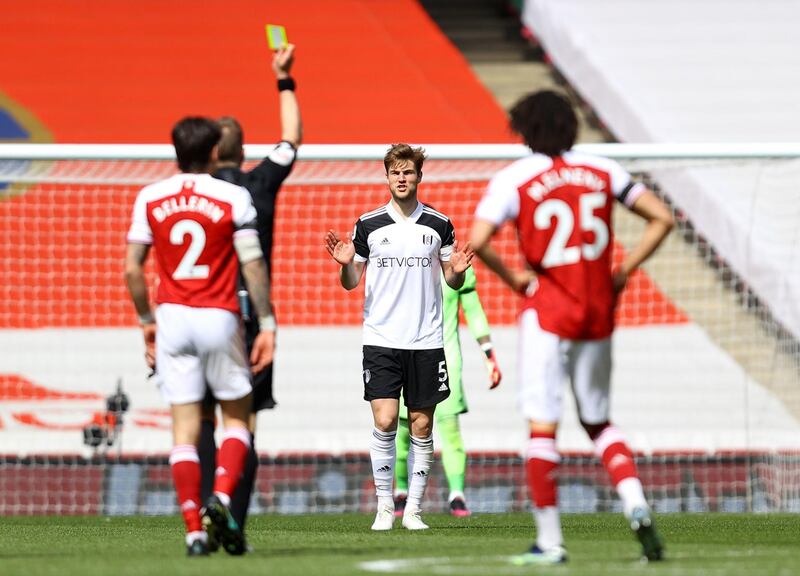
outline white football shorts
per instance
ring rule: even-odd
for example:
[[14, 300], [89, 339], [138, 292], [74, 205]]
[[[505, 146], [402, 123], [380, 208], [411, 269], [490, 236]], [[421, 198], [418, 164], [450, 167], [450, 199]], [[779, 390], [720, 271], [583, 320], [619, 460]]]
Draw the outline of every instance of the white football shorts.
[[610, 403], [609, 399], [611, 364], [611, 338], [584, 341], [564, 339], [553, 333], [545, 331], [539, 325], [537, 312], [531, 308], [521, 314], [519, 326], [519, 402], [521, 410], [526, 419], [542, 423], [557, 423], [561, 418], [564, 380], [569, 380], [576, 401], [580, 420], [588, 424], [598, 424], [609, 420]]
[[174, 304], [160, 304], [156, 311], [157, 332], [156, 339], [156, 366], [163, 396], [169, 404], [182, 404], [201, 401], [205, 395], [207, 382], [217, 400], [235, 400], [243, 397], [252, 391], [250, 366], [245, 354], [245, 346], [239, 316], [229, 311], [215, 308], [197, 308]]

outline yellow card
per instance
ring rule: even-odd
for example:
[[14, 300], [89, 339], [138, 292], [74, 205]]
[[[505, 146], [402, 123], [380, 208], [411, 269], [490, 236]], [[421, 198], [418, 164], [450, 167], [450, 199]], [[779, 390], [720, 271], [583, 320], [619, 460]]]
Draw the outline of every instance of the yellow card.
[[277, 50], [285, 47], [288, 43], [286, 33], [284, 26], [267, 24], [265, 27], [266, 35], [270, 49]]

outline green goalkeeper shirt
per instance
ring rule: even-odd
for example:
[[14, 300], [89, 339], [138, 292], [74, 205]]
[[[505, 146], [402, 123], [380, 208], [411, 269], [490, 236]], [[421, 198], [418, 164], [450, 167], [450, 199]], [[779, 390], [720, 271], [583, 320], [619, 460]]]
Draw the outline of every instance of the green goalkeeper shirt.
[[[450, 396], [437, 406], [435, 414], [437, 418], [461, 414], [469, 411], [462, 384], [462, 358], [459, 334], [459, 307], [463, 309], [471, 334], [476, 340], [490, 334], [488, 322], [476, 291], [476, 275], [471, 267], [466, 270], [465, 282], [459, 290], [453, 290], [443, 279], [442, 283], [443, 301], [443, 339], [451, 392]], [[407, 410], [403, 401], [400, 407], [400, 419], [408, 419]]]
[[476, 340], [490, 334], [488, 321], [477, 294], [476, 289], [476, 276], [474, 270], [471, 266], [466, 271], [465, 282], [459, 290], [453, 290], [446, 282], [442, 280], [443, 292], [443, 336], [445, 350], [455, 348], [460, 354], [460, 343], [458, 331], [459, 323], [459, 305], [463, 310], [470, 332]]

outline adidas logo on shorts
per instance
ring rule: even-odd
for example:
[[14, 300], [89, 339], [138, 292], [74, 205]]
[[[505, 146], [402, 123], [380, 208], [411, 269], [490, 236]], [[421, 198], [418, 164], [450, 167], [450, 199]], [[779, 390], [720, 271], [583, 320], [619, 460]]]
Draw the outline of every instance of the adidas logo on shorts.
[[443, 391], [447, 391], [448, 389], [447, 385], [446, 384], [442, 384], [439, 388], [438, 391], [442, 392]]

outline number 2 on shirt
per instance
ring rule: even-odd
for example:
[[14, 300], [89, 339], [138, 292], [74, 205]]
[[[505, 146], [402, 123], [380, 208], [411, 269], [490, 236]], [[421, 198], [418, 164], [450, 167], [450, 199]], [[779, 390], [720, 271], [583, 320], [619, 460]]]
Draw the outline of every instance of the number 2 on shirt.
[[184, 219], [175, 223], [170, 231], [170, 243], [176, 246], [183, 245], [185, 234], [190, 236], [190, 245], [172, 275], [174, 280], [202, 279], [209, 278], [209, 265], [195, 265], [202, 253], [206, 243], [206, 233], [201, 224], [194, 220]]

